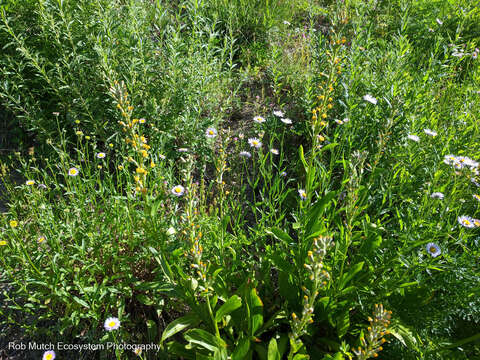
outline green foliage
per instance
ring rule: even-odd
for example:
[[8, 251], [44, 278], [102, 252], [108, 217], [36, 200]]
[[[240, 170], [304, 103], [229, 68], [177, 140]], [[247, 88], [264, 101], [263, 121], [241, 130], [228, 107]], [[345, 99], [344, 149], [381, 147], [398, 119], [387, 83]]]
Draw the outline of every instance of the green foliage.
[[[30, 141], [35, 147], [1, 154], [2, 199], [9, 208], [0, 218], [0, 324], [39, 341], [158, 344], [160, 351], [137, 354], [143, 359], [365, 359], [379, 355], [391, 359], [472, 359], [480, 356], [478, 323], [480, 313], [478, 257], [480, 142], [477, 112], [480, 107], [478, 7], [467, 1], [275, 1], [263, 0], [95, 1], [11, 0], [0, 3], [0, 43], [4, 52], [0, 60], [0, 104], [22, 141], [10, 142], [18, 146]], [[92, 358], [129, 358], [134, 355], [128, 350], [89, 353]], [[120, 329], [111, 330], [105, 320], [118, 317]], [[59, 351], [58, 359], [79, 354]]]

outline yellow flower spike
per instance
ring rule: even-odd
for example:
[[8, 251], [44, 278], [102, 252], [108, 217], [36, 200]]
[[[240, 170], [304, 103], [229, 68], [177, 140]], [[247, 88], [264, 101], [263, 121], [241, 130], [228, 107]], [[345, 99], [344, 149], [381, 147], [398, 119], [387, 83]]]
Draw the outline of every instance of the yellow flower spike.
[[318, 125], [322, 126], [326, 126], [327, 125], [326, 122], [322, 121], [318, 123], [320, 124]]
[[331, 97], [329, 97], [328, 100], [329, 102], [333, 102], [333, 98]]
[[293, 314], [291, 315], [293, 319], [297, 319], [297, 315], [295, 313], [291, 313]]
[[130, 111], [134, 110], [133, 109], [133, 106], [128, 106], [127, 110], [128, 109]]
[[327, 114], [325, 113], [323, 113], [322, 116], [323, 119], [327, 118]]
[[328, 104], [327, 107], [328, 109], [332, 109], [333, 105], [332, 104]]
[[143, 143], [146, 143], [147, 141], [147, 139], [143, 136], [140, 137], [140, 138]]
[[118, 170], [123, 170], [124, 167], [122, 165], [118, 165]]
[[153, 168], [157, 165], [152, 161], [150, 163], [150, 167]]
[[151, 147], [150, 146], [146, 144], [142, 144], [142, 147], [147, 150], [149, 150]]
[[138, 192], [140, 192], [141, 188], [138, 186], [134, 189]]
[[148, 156], [148, 152], [145, 150], [141, 150], [140, 152], [144, 158], [147, 158]]

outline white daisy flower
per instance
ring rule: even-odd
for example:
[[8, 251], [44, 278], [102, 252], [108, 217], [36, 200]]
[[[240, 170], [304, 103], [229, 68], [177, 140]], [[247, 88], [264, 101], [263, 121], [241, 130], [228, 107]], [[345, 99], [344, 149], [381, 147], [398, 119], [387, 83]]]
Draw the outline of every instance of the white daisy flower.
[[171, 189], [171, 193], [176, 196], [179, 197], [183, 195], [185, 191], [185, 189], [184, 187], [180, 185], [176, 185]]
[[420, 141], [420, 138], [416, 135], [410, 134], [406, 137], [409, 139], [413, 141], [418, 142]]
[[300, 189], [299, 188], [298, 192], [301, 199], [301, 200], [305, 200], [307, 199], [307, 195], [305, 191], [306, 190]]
[[283, 173], [282, 171], [280, 175], [283, 177], [286, 177], [287, 175], [286, 171], [283, 171]]
[[279, 150], [274, 148], [273, 148], [269, 150], [271, 151], [270, 152], [275, 155], [279, 155]]
[[443, 25], [443, 21], [438, 18], [436, 18], [436, 22], [440, 25]]
[[341, 120], [337, 119], [333, 120], [339, 125], [343, 125], [344, 122]]
[[474, 194], [473, 196], [476, 200], [480, 201], [480, 195]]
[[78, 175], [79, 174], [79, 170], [77, 168], [73, 167], [69, 169], [68, 174], [70, 176], [74, 177]]
[[434, 258], [440, 255], [441, 254], [441, 250], [439, 246], [436, 244], [432, 242], [431, 242], [426, 245], [426, 249], [429, 254]]
[[262, 144], [259, 139], [255, 138], [250, 138], [249, 137], [248, 142], [251, 147], [254, 147], [258, 149], [259, 148], [261, 148]]
[[289, 125], [292, 124], [292, 120], [288, 118], [281, 118], [281, 121], [285, 124]]
[[159, 159], [164, 160], [166, 159], [166, 156], [162, 154], [159, 154], [158, 157]]
[[277, 110], [273, 112], [274, 115], [281, 118], [284, 117], [284, 113], [282, 112], [283, 111]]
[[112, 317], [106, 319], [104, 325], [105, 330], [108, 331], [117, 330], [120, 326], [120, 322], [118, 318]]
[[428, 136], [432, 136], [434, 137], [438, 135], [437, 132], [433, 131], [429, 129], [424, 129], [425, 134], [430, 135]]
[[444, 194], [440, 192], [435, 192], [431, 194], [431, 198], [443, 200], [441, 199], [444, 199]]
[[474, 220], [474, 219], [468, 216], [461, 216], [457, 218], [459, 219], [458, 220], [459, 224], [467, 228], [471, 228], [475, 227]]
[[209, 127], [211, 128], [207, 128], [206, 133], [206, 137], [209, 138], [215, 138], [217, 135], [217, 130], [215, 128]]
[[343, 121], [343, 123], [347, 123], [351, 120], [348, 118], [344, 118]]
[[266, 121], [265, 118], [264, 118], [260, 116], [255, 116], [253, 119], [254, 122], [259, 123], [264, 123]]
[[52, 350], [44, 352], [42, 359], [43, 360], [54, 360], [56, 355], [55, 356], [55, 352]]
[[100, 152], [96, 154], [96, 157], [100, 159], [102, 159], [106, 157], [106, 154], [104, 152]]
[[27, 186], [31, 186], [35, 184], [35, 181], [33, 180], [27, 180], [26, 183]]
[[377, 99], [369, 94], [365, 94], [367, 95], [363, 96], [363, 100], [364, 100], [371, 103], [371, 104], [376, 105], [378, 101], [377, 100]]
[[240, 156], [245, 158], [249, 158], [251, 157], [251, 153], [246, 151], [241, 151], [239, 154]]
[[180, 148], [179, 147], [178, 152], [188, 152], [188, 149], [186, 148]]

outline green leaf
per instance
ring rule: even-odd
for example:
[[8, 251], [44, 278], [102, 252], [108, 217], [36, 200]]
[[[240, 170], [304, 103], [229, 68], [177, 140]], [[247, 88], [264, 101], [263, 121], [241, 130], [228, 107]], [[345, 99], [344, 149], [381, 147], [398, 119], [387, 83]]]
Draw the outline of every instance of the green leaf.
[[299, 155], [302, 162], [304, 166], [305, 172], [308, 173], [309, 169], [309, 168], [305, 159], [304, 156], [303, 146], [301, 145], [300, 144], [299, 151]]
[[336, 326], [338, 337], [341, 338], [345, 335], [346, 335], [348, 330], [350, 326], [349, 315], [349, 310], [347, 309], [337, 317]]
[[221, 339], [216, 337], [212, 334], [204, 330], [196, 328], [196, 329], [189, 330], [184, 334], [184, 338], [191, 344], [196, 344], [208, 350], [214, 352], [218, 350], [216, 349], [226, 348], [226, 343]]
[[356, 274], [362, 270], [364, 263], [363, 261], [352, 266], [348, 272], [342, 276], [342, 279], [340, 280], [339, 287], [340, 290], [344, 288], [353, 278]]
[[163, 343], [163, 341], [181, 331], [191, 326], [195, 326], [200, 323], [200, 319], [194, 314], [190, 314], [177, 319], [171, 322], [165, 329], [162, 336], [160, 343]]
[[89, 309], [90, 309], [90, 306], [83, 300], [75, 296], [73, 296], [74, 301], [86, 308]]
[[294, 241], [290, 236], [289, 234], [278, 228], [271, 228], [273, 229], [268, 229], [265, 231], [267, 234], [272, 235], [277, 239], [282, 241], [285, 242], [286, 245], [290, 246]]
[[316, 202], [307, 213], [308, 222], [305, 228], [305, 233], [308, 235], [318, 230], [316, 229], [317, 225], [323, 220], [323, 215], [326, 207], [330, 202], [337, 194], [337, 192], [333, 191], [328, 193], [323, 197]]
[[219, 308], [215, 315], [215, 321], [220, 322], [224, 316], [230, 313], [240, 307], [241, 307], [242, 303], [242, 302], [241, 298], [237, 295], [233, 295]]
[[250, 349], [250, 339], [246, 337], [241, 337], [237, 346], [234, 351], [232, 355], [232, 360], [243, 360], [247, 357], [246, 356]]
[[251, 289], [247, 288], [246, 300], [250, 317], [249, 316], [248, 322], [249, 320], [249, 326], [250, 336], [254, 336], [258, 329], [259, 330], [263, 323], [263, 303], [257, 294], [255, 287]]
[[272, 338], [269, 343], [268, 348], [268, 360], [281, 360], [280, 354], [278, 351], [277, 343], [275, 339], [276, 338]]

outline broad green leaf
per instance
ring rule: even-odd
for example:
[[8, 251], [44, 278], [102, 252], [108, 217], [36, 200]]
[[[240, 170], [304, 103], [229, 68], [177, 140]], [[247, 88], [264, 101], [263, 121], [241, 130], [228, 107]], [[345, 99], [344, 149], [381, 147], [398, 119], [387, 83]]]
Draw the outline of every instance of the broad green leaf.
[[184, 334], [184, 338], [191, 344], [195, 344], [205, 348], [206, 349], [213, 352], [217, 351], [217, 349], [226, 348], [227, 344], [223, 340], [208, 332], [204, 330], [196, 328], [196, 329], [189, 330]]
[[270, 230], [266, 230], [265, 232], [270, 235], [272, 235], [277, 239], [283, 241], [288, 246], [290, 246], [294, 241], [290, 236], [289, 234], [278, 228], [273, 228]]
[[353, 278], [356, 274], [362, 270], [364, 263], [363, 261], [352, 266], [348, 272], [342, 276], [342, 278], [340, 281], [339, 288], [340, 290], [344, 288]]
[[340, 338], [342, 338], [347, 332], [350, 326], [349, 311], [348, 309], [343, 312], [337, 317], [336, 327], [339, 339]]
[[263, 323], [263, 303], [257, 294], [256, 289], [254, 288], [250, 289], [247, 287], [247, 291], [246, 298], [249, 314], [250, 315], [249, 322], [249, 326], [250, 336], [254, 336], [258, 330], [259, 330]]
[[316, 229], [316, 225], [322, 221], [324, 212], [326, 207], [329, 203], [338, 193], [333, 191], [328, 193], [314, 204], [308, 212], [307, 216], [308, 220], [305, 230], [305, 234], [310, 234], [318, 230]]
[[244, 360], [246, 356], [250, 349], [250, 339], [246, 337], [241, 337], [236, 348], [235, 349], [232, 355], [232, 360]]
[[269, 343], [268, 348], [268, 360], [281, 360], [280, 354], [278, 351], [277, 343], [275, 339], [276, 338], [272, 338]]
[[194, 314], [190, 314], [177, 319], [168, 324], [163, 333], [160, 343], [163, 343], [163, 341], [181, 331], [189, 327], [198, 325], [200, 323], [200, 319]]
[[219, 308], [215, 315], [215, 321], [220, 322], [224, 316], [230, 313], [238, 308], [242, 306], [242, 301], [240, 297], [236, 295], [233, 295]]
[[73, 296], [74, 301], [86, 308], [89, 309], [90, 307], [85, 301], [75, 296]]

